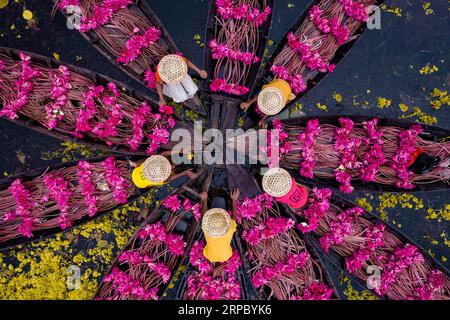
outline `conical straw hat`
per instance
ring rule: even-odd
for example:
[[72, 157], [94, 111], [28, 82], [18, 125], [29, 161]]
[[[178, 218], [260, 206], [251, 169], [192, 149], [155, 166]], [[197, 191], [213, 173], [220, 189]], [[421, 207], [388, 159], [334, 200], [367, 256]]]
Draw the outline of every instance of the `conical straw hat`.
[[187, 75], [188, 71], [187, 65], [185, 61], [180, 55], [170, 54], [163, 57], [160, 61], [157, 69], [159, 75], [164, 82], [168, 84], [179, 83]]
[[264, 114], [269, 115], [273, 115], [277, 114], [284, 108], [285, 104], [285, 100], [282, 93], [278, 88], [273, 87], [269, 87], [264, 89], [259, 93], [257, 101], [258, 107]]
[[289, 173], [285, 170], [277, 167], [278, 168], [272, 168], [267, 171], [264, 175], [262, 181], [262, 185], [265, 192], [271, 196], [278, 198], [284, 196], [291, 190], [292, 184], [292, 179]]
[[229, 230], [231, 226], [231, 219], [227, 211], [223, 209], [219, 208], [214, 208], [207, 211], [204, 215], [202, 221], [202, 229], [204, 233], [210, 237], [215, 238], [221, 237], [225, 235]]
[[148, 158], [144, 161], [142, 171], [145, 178], [150, 181], [155, 183], [164, 182], [171, 176], [172, 166], [169, 161], [164, 157], [159, 155], [155, 155]]

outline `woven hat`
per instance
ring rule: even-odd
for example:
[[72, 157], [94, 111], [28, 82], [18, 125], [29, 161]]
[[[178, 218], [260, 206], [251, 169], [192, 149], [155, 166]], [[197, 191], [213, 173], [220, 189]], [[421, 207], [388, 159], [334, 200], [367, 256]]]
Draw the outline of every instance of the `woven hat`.
[[284, 196], [290, 192], [292, 185], [292, 179], [289, 173], [285, 170], [277, 167], [278, 168], [272, 168], [267, 171], [264, 175], [262, 181], [262, 185], [265, 192], [271, 196], [278, 198]]
[[142, 172], [144, 177], [148, 180], [155, 183], [164, 182], [171, 176], [172, 166], [168, 159], [159, 155], [155, 155], [150, 157], [145, 160], [142, 166]]
[[224, 236], [229, 230], [231, 226], [231, 219], [227, 211], [223, 209], [219, 208], [214, 208], [207, 211], [204, 215], [202, 221], [202, 229], [204, 233], [210, 237], [214, 238], [218, 238]]
[[278, 88], [274, 87], [267, 87], [260, 92], [257, 99], [258, 107], [264, 114], [269, 115], [274, 115], [279, 113], [284, 107], [286, 103], [282, 93]]
[[170, 54], [163, 57], [160, 61], [157, 69], [159, 75], [164, 82], [168, 84], [179, 83], [187, 75], [188, 71], [187, 65], [185, 61], [180, 55]]

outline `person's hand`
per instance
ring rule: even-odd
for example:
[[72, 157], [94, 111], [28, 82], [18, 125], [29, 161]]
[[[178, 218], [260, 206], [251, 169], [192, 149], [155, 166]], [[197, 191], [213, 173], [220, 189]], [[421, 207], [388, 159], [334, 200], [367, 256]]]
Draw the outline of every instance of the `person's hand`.
[[159, 101], [159, 105], [160, 107], [168, 104], [166, 102], [164, 98], [164, 97], [161, 97]]
[[198, 175], [191, 170], [193, 169], [190, 169], [186, 171], [186, 175], [191, 179], [195, 179], [197, 176]]
[[208, 75], [207, 71], [203, 70], [199, 70], [198, 73], [199, 74], [201, 78], [206, 79]]
[[234, 188], [230, 196], [230, 198], [233, 199], [231, 200], [235, 202], [239, 199], [240, 193], [240, 192], [239, 188], [235, 188], [235, 190]]
[[268, 126], [267, 121], [265, 119], [261, 119], [258, 124], [260, 128], [266, 129]]
[[250, 102], [243, 102], [240, 104], [240, 108], [245, 111], [247, 111], [251, 104]]
[[206, 202], [208, 198], [208, 193], [205, 191], [204, 191], [200, 194], [200, 198], [202, 202]]

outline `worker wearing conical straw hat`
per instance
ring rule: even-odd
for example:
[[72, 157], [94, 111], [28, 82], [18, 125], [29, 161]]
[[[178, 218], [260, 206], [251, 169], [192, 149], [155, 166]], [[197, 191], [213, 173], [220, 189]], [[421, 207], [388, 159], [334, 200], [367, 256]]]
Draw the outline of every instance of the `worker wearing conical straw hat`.
[[308, 193], [306, 188], [302, 186], [297, 184], [295, 181], [287, 171], [279, 167], [275, 167], [268, 170], [264, 175], [262, 181], [263, 190], [277, 201], [284, 203], [288, 205], [294, 209], [298, 209], [304, 206], [308, 199]]
[[262, 89], [258, 95], [252, 99], [241, 103], [240, 107], [246, 112], [253, 103], [257, 102], [257, 111], [262, 112], [263, 117], [259, 122], [259, 126], [263, 128], [267, 128], [267, 123], [266, 121], [269, 116], [275, 115], [282, 111], [288, 102], [292, 101], [295, 97], [290, 86], [288, 82], [282, 79], [275, 79], [262, 87]]
[[161, 155], [153, 155], [148, 158], [140, 165], [136, 165], [132, 163], [135, 167], [132, 173], [132, 180], [135, 185], [139, 188], [146, 188], [163, 185], [164, 184], [172, 181], [182, 176], [186, 176], [191, 179], [195, 179], [196, 175], [192, 170], [186, 170], [178, 174], [174, 174], [172, 169], [172, 165], [169, 160], [165, 157]]
[[[170, 54], [163, 57], [158, 64], [155, 75], [156, 84], [156, 88], [160, 99], [159, 104], [162, 105], [167, 105], [164, 95], [165, 95], [171, 98], [177, 103], [182, 103], [194, 97], [197, 99], [196, 95], [198, 88], [188, 73], [188, 69], [191, 69], [197, 72], [200, 77], [204, 79], [207, 78], [207, 72], [200, 69], [187, 59], [179, 54]], [[193, 103], [200, 103], [197, 101]]]
[[208, 210], [207, 200], [208, 195], [205, 191], [201, 195], [203, 216], [202, 221], [202, 228], [206, 241], [206, 245], [202, 254], [212, 263], [221, 263], [230, 259], [233, 253], [231, 243], [233, 235], [237, 228], [236, 219], [236, 206], [240, 193], [239, 189], [234, 189], [230, 196], [232, 203], [232, 214], [231, 218], [227, 211], [221, 208], [213, 208]]

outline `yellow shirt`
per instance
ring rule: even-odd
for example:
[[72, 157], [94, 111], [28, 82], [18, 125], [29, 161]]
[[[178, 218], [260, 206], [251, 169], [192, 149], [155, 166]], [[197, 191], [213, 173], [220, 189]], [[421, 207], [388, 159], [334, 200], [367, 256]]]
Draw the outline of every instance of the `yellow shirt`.
[[291, 88], [288, 82], [282, 79], [274, 79], [269, 83], [265, 85], [263, 85], [262, 89], [264, 89], [270, 87], [274, 87], [280, 90], [281, 91], [286, 102], [288, 102], [291, 100], [291, 96], [292, 92]]
[[160, 186], [164, 184], [164, 182], [159, 182], [155, 183], [148, 180], [144, 177], [142, 170], [143, 166], [142, 165], [135, 168], [132, 173], [132, 180], [135, 185], [139, 188], [146, 188], [156, 186]]
[[232, 255], [232, 251], [231, 242], [234, 232], [236, 231], [237, 225], [235, 220], [231, 220], [231, 226], [227, 233], [223, 236], [219, 238], [215, 238], [209, 237], [205, 233], [206, 245], [203, 251], [203, 255], [212, 263], [217, 262], [224, 262], [228, 260]]

